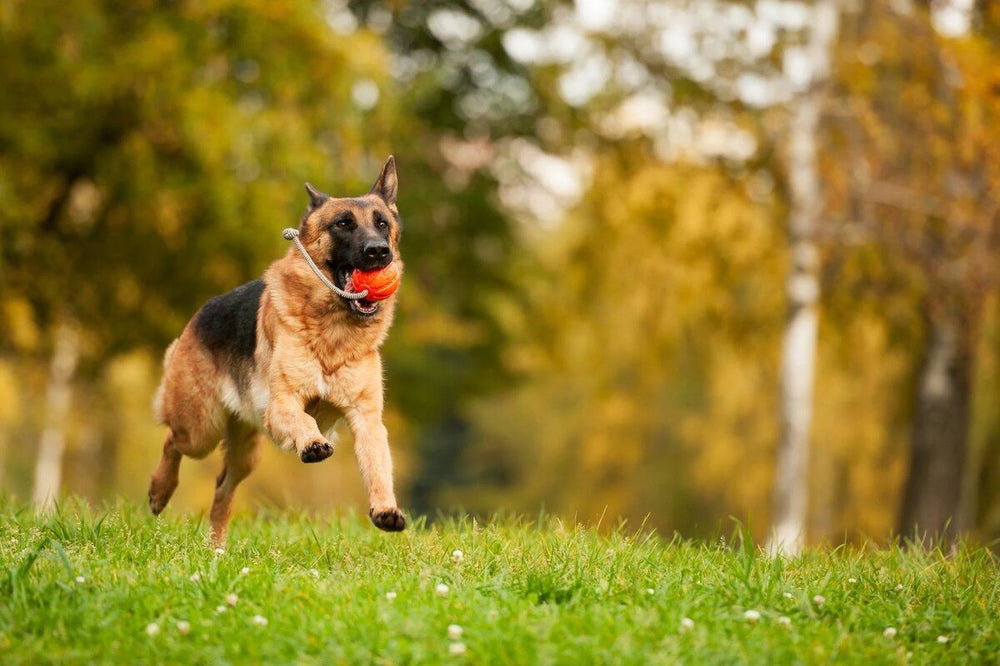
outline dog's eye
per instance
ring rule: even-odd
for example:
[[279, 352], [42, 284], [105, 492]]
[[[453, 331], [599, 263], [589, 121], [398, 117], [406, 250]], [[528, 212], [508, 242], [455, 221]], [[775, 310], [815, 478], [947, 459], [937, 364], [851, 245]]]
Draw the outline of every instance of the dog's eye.
[[386, 219], [380, 216], [376, 216], [375, 221], [375, 227], [380, 230], [384, 230], [388, 227], [388, 223]]
[[344, 214], [337, 217], [334, 221], [335, 226], [339, 229], [344, 230], [349, 230], [355, 228], [355, 222], [353, 216], [349, 214]]

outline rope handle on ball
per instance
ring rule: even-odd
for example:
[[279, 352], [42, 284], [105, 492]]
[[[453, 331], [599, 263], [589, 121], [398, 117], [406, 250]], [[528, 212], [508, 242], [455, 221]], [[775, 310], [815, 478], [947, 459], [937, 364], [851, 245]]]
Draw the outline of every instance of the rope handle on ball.
[[350, 300], [360, 300], [365, 298], [369, 293], [367, 289], [357, 293], [346, 291], [338, 287], [323, 275], [308, 253], [299, 238], [299, 233], [297, 229], [291, 228], [285, 228], [282, 234], [286, 240], [293, 241], [301, 254], [309, 266], [319, 279], [332, 291], [343, 298]]

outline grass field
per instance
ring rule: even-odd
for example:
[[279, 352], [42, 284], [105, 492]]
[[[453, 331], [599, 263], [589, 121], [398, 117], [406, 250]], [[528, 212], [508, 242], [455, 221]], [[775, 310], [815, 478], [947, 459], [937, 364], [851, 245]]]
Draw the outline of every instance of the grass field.
[[442, 663], [569, 664], [744, 663], [1000, 663], [1000, 581], [996, 562], [985, 549], [962, 548], [952, 556], [905, 549], [845, 548], [812, 551], [793, 560], [771, 559], [737, 539], [710, 543], [670, 540], [620, 529], [604, 534], [551, 520], [446, 521], [431, 525], [417, 524], [400, 535], [383, 534], [356, 517], [316, 520], [289, 513], [235, 517], [227, 551], [218, 554], [208, 545], [205, 522], [190, 516], [149, 517], [142, 508], [123, 505], [101, 512], [71, 503], [45, 519], [8, 500], [0, 502], [0, 663]]

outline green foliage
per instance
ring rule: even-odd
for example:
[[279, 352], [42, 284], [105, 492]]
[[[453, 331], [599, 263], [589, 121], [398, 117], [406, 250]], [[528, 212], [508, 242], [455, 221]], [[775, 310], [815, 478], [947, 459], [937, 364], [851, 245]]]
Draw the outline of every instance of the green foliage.
[[[49, 518], [40, 518], [6, 501], [0, 507], [0, 655], [5, 663], [108, 662], [428, 663], [452, 662], [451, 646], [462, 642], [470, 663], [768, 663], [835, 661], [842, 663], [989, 663], [998, 660], [1000, 643], [991, 602], [1000, 591], [995, 562], [987, 551], [963, 546], [947, 559], [939, 552], [864, 547], [812, 550], [793, 560], [765, 558], [741, 533], [714, 543], [669, 541], [620, 526], [607, 533], [546, 518], [533, 522], [508, 517], [480, 524], [462, 518], [388, 537], [353, 517], [318, 521], [295, 514], [235, 520], [230, 546], [221, 556], [210, 549], [200, 520], [152, 519], [128, 504], [96, 513], [71, 503]], [[448, 638], [450, 624], [461, 626], [461, 639]], [[899, 631], [892, 639], [882, 634], [890, 626]], [[759, 612], [757, 621], [747, 620], [746, 611]], [[443, 597], [434, 588], [447, 585]]]
[[390, 101], [369, 114], [352, 104], [349, 83], [359, 78], [385, 81], [385, 56], [378, 42], [363, 34], [335, 39], [312, 2], [274, 3], [241, 2], [121, 5], [113, 2], [16, 2], [5, 8], [0, 23], [0, 75], [7, 98], [0, 112], [0, 188], [5, 204], [0, 212], [3, 293], [26, 297], [43, 323], [58, 315], [76, 318], [90, 334], [96, 360], [122, 347], [169, 341], [202, 301], [255, 275], [284, 247], [279, 229], [296, 221], [304, 207], [303, 182], [310, 179], [335, 192], [360, 189], [356, 164], [372, 148], [384, 158], [385, 146], [367, 146], [367, 132], [378, 134], [394, 112]]

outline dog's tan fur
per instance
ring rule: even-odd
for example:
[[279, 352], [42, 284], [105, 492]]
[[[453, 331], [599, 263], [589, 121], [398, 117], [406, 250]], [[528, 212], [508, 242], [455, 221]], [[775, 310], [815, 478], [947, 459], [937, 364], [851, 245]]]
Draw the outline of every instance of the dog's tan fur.
[[[368, 495], [371, 518], [377, 527], [391, 531], [403, 530], [405, 521], [394, 496], [390, 451], [383, 421], [383, 374], [379, 349], [393, 320], [396, 296], [380, 302], [379, 312], [366, 320], [355, 315], [342, 299], [320, 282], [293, 246], [266, 270], [256, 322], [256, 345], [252, 359], [239, 359], [209, 350], [196, 333], [193, 319], [165, 353], [163, 378], [155, 403], [156, 417], [169, 427], [161, 460], [152, 477], [148, 500], [154, 513], [162, 511], [178, 484], [178, 469], [182, 457], [203, 458], [224, 441], [225, 463], [219, 476], [211, 513], [212, 535], [215, 543], [224, 543], [234, 489], [257, 465], [263, 431], [284, 450], [294, 451], [305, 461], [316, 462], [333, 453], [328, 439], [337, 420], [344, 417], [353, 432], [356, 457]], [[370, 194], [359, 198], [328, 198], [308, 212], [300, 224], [300, 238], [312, 258], [321, 268], [334, 249], [330, 226], [340, 212], [352, 210], [360, 233], [371, 233], [376, 210], [391, 222], [388, 233], [393, 258], [398, 261], [399, 219], [395, 204], [397, 184], [394, 161], [390, 156]]]

